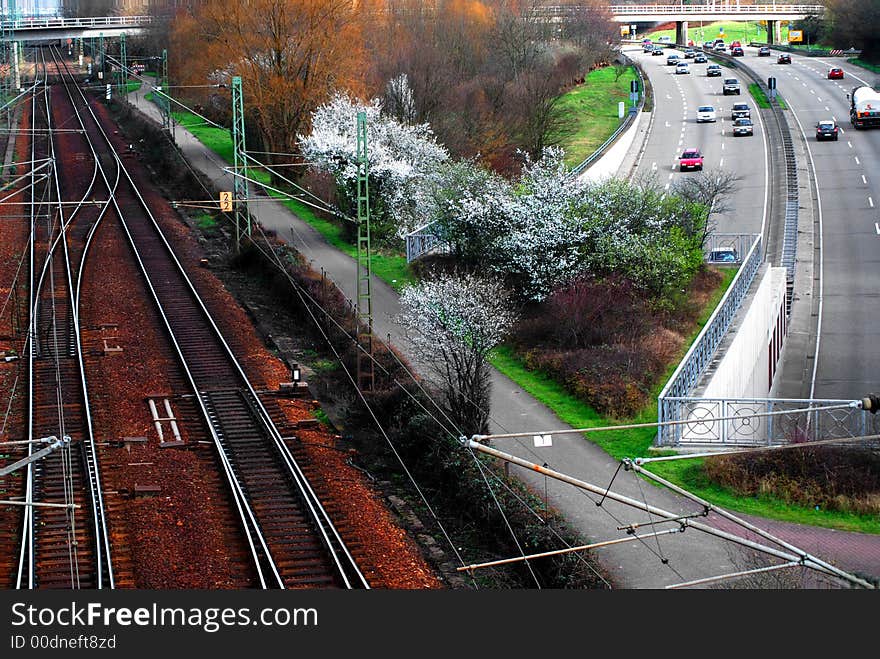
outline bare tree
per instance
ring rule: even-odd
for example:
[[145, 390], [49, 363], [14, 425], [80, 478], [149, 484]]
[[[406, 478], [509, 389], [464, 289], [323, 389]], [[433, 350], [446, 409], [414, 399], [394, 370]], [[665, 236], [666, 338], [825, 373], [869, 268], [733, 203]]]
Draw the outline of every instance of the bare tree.
[[728, 212], [731, 208], [729, 204], [732, 196], [736, 190], [741, 177], [734, 172], [725, 170], [703, 170], [694, 176], [682, 177], [675, 185], [672, 191], [687, 202], [693, 205], [692, 214], [696, 222], [702, 223], [702, 227], [694, 226], [693, 233], [699, 233], [699, 245], [703, 247], [709, 235], [713, 232], [716, 225], [713, 217], [717, 214]]

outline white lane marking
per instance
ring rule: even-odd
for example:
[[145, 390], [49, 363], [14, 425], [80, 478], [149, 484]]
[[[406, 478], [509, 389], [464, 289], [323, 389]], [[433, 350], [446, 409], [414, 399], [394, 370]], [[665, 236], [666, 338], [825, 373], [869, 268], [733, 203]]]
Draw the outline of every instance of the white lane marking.
[[[676, 166], [674, 163], [671, 167], [672, 170], [674, 171], [676, 167]], [[671, 175], [670, 176], [671, 178]]]
[[807, 87], [807, 85], [804, 81], [802, 84], [802, 86]]
[[822, 98], [818, 96], [817, 95], [817, 100], [820, 102], [822, 102]]
[[673, 177], [673, 173], [670, 173], [668, 178], [669, 178], [670, 181]]
[[722, 150], [726, 149], [725, 148], [725, 144], [723, 142], [721, 145]]
[[656, 162], [652, 162], [651, 170], [654, 171], [658, 170], [657, 169], [657, 164]]
[[719, 162], [719, 167], [723, 167], [723, 164], [724, 160], [722, 157]]
[[851, 142], [849, 141], [848, 140], [847, 144], [849, 148], [853, 148]]
[[826, 106], [825, 105], [825, 109], [826, 111], [830, 111], [830, 108]]
[[839, 127], [839, 130], [841, 134], [845, 134], [847, 132], [841, 127]]
[[670, 124], [668, 120], [666, 121], [665, 122], [665, 127], [668, 128], [670, 127]]
[[872, 197], [869, 196], [868, 199], [869, 205], [872, 209], [874, 207], [874, 203]]
[[875, 223], [875, 229], [877, 233], [877, 235], [880, 235], [880, 223]]
[[867, 183], [865, 175], [861, 175], [861, 176], [863, 183], [863, 184], [867, 185]]
[[811, 89], [810, 92], [810, 93], [815, 95], [815, 91]]
[[801, 81], [800, 80], [800, 78], [796, 76], [794, 76], [795, 80]]
[[670, 185], [668, 182], [666, 185], [665, 183], [664, 189], [667, 190], [669, 189]]
[[856, 164], [859, 165], [860, 163], [859, 159], [857, 158], [859, 157], [854, 157]]

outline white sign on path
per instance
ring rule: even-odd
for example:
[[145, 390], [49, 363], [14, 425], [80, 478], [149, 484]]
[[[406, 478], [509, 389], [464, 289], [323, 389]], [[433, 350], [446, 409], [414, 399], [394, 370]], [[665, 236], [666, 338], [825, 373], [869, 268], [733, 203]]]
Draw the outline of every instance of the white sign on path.
[[545, 447], [552, 447], [552, 435], [548, 434], [543, 435], [534, 435], [533, 438], [534, 447], [538, 448]]

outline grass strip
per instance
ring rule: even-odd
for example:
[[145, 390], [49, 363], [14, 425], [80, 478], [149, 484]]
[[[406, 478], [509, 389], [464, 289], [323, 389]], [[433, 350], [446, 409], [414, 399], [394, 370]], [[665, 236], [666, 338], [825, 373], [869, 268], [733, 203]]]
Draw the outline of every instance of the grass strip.
[[851, 64], [855, 65], [875, 73], [880, 73], [880, 65], [875, 64], [859, 58], [848, 58], [846, 61]]
[[[752, 83], [748, 85], [748, 89], [755, 101], [758, 107], [766, 109], [771, 107], [769, 100], [764, 92], [757, 83]], [[786, 109], [786, 105], [782, 96], [777, 93], [777, 102], [782, 109]]]
[[[357, 247], [349, 242], [345, 236], [345, 230], [341, 225], [318, 216], [312, 208], [301, 202], [290, 199], [279, 193], [266, 191], [269, 195], [277, 199], [301, 219], [316, 229], [329, 244], [351, 257], [357, 259]], [[176, 122], [191, 133], [205, 146], [227, 163], [233, 163], [233, 143], [230, 131], [206, 124], [203, 119], [187, 111], [172, 111]], [[372, 256], [372, 270], [374, 275], [398, 291], [406, 285], [414, 282], [414, 278], [409, 268], [404, 255], [384, 250], [374, 249]], [[267, 172], [251, 169], [250, 177], [269, 185], [271, 178]]]
[[615, 66], [608, 66], [592, 71], [587, 75], [584, 83], [574, 87], [559, 98], [558, 107], [566, 117], [568, 125], [552, 137], [551, 141], [557, 141], [565, 152], [565, 162], [570, 168], [578, 165], [598, 149], [620, 125], [618, 114], [618, 105], [622, 100], [629, 107], [630, 82], [639, 78], [634, 67], [627, 67], [623, 74], [616, 80]]

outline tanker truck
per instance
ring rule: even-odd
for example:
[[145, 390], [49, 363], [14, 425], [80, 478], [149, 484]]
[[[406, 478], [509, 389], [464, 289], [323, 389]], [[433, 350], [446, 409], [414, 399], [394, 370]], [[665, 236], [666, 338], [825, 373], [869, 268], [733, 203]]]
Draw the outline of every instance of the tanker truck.
[[868, 86], [861, 86], [853, 89], [850, 95], [851, 105], [850, 116], [853, 127], [859, 129], [869, 127], [880, 127], [880, 93]]

